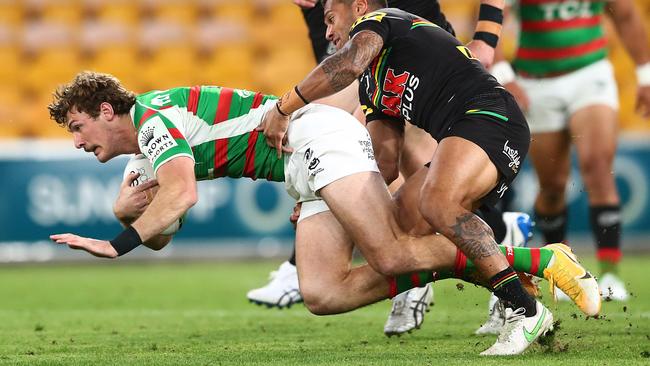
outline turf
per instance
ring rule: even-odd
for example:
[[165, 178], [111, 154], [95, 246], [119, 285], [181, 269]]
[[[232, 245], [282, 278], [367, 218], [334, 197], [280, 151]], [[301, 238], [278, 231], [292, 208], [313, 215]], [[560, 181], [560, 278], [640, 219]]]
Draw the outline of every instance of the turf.
[[282, 311], [249, 304], [244, 297], [247, 289], [263, 284], [268, 273], [278, 262], [224, 263], [110, 263], [98, 261], [81, 265], [6, 266], [0, 269], [0, 364], [21, 365], [77, 364], [82, 365], [125, 364], [186, 365], [421, 365], [514, 364], [593, 365], [650, 364], [650, 284], [646, 277], [650, 257], [628, 256], [622, 272], [634, 296], [627, 304], [604, 303], [602, 319], [585, 319], [570, 303], [551, 308], [561, 327], [545, 346], [535, 345], [525, 354], [505, 360], [479, 358], [478, 353], [493, 343], [493, 338], [472, 336], [472, 331], [483, 321], [486, 311], [487, 293], [470, 285], [460, 286], [457, 281], [443, 281], [435, 285], [435, 305], [420, 331], [400, 337], [387, 338], [381, 333], [390, 305], [387, 301], [344, 315], [325, 317], [312, 316], [301, 304]]

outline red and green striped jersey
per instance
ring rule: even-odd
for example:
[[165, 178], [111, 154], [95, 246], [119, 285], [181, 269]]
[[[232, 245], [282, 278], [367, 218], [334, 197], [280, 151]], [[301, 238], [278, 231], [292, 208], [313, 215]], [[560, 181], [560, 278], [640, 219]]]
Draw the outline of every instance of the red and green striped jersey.
[[514, 64], [517, 69], [527, 74], [538, 76], [568, 72], [582, 68], [607, 57], [606, 43], [602, 21], [606, 1], [573, 0], [519, 0], [518, 12], [521, 24], [518, 48]]
[[153, 91], [137, 96], [136, 103], [131, 111], [133, 122], [138, 132], [138, 141], [141, 151], [151, 162], [155, 172], [166, 162], [176, 157], [185, 156], [192, 158], [195, 162], [195, 175], [198, 180], [212, 179], [225, 176], [234, 178], [247, 177], [254, 179], [260, 178], [275, 181], [284, 181], [284, 157], [278, 158], [275, 150], [267, 146], [264, 135], [255, 131], [264, 113], [272, 104], [276, 97], [248, 91], [214, 86], [196, 86], [175, 88], [161, 91]]

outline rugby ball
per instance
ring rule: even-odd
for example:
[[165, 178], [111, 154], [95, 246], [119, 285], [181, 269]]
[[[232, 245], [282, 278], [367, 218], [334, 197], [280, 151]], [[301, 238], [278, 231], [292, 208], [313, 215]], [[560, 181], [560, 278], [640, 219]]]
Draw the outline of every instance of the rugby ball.
[[[129, 174], [138, 173], [141, 175], [130, 186], [137, 186], [155, 178], [153, 167], [147, 158], [141, 154], [137, 154], [130, 159], [125, 168], [123, 175], [123, 181]], [[164, 235], [174, 235], [182, 227], [186, 214], [184, 213], [177, 221], [173, 223], [160, 234]], [[150, 201], [153, 199], [159, 187], [153, 187], [147, 191]]]

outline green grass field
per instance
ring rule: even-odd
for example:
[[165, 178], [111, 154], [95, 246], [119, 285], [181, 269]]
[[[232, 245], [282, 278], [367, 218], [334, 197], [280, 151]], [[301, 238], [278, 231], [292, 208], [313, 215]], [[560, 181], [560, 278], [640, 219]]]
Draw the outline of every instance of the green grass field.
[[443, 281], [435, 285], [435, 304], [420, 331], [397, 338], [387, 338], [382, 334], [383, 324], [391, 305], [387, 301], [344, 315], [324, 317], [312, 316], [301, 304], [283, 311], [251, 305], [244, 299], [247, 289], [263, 284], [269, 271], [276, 267], [277, 262], [227, 263], [121, 263], [101, 261], [79, 265], [5, 266], [0, 269], [0, 364], [19, 365], [82, 364], [227, 365], [427, 365], [508, 364], [597, 365], [650, 364], [650, 282], [647, 278], [650, 256], [627, 256], [622, 273], [634, 295], [628, 304], [604, 303], [603, 319], [585, 319], [571, 303], [550, 308], [561, 323], [550, 346], [535, 345], [523, 355], [504, 360], [479, 358], [478, 353], [490, 345], [495, 338], [473, 336], [472, 332], [482, 321], [486, 313], [487, 292], [469, 285], [457, 290], [457, 281]]

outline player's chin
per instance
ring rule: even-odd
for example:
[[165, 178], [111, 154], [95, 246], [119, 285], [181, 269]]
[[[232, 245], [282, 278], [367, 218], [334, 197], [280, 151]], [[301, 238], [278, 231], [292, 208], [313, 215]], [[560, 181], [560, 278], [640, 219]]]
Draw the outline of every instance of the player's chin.
[[107, 154], [106, 155], [103, 151], [96, 154], [96, 158], [100, 163], [104, 163], [108, 161], [114, 157], [114, 156]]

